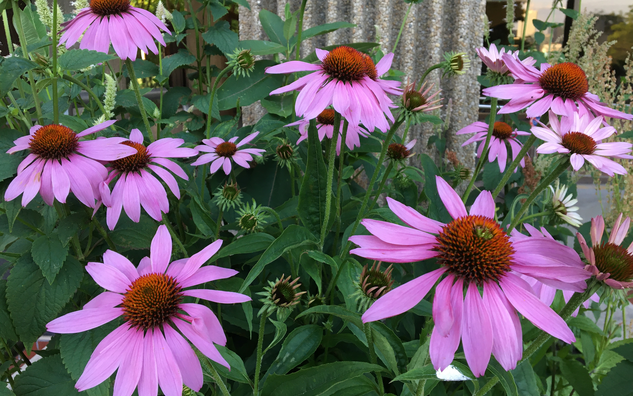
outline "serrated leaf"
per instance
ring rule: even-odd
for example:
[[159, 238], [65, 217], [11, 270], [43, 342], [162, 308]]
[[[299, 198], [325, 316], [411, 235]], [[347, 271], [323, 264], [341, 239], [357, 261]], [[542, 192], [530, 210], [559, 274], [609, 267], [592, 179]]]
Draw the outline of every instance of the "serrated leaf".
[[593, 321], [588, 317], [584, 315], [578, 315], [578, 316], [570, 318], [567, 322], [569, 326], [577, 327], [578, 329], [603, 336], [604, 336], [603, 330], [599, 328], [594, 321]]
[[226, 21], [220, 21], [209, 27], [209, 28], [206, 32], [202, 34], [202, 38], [209, 44], [215, 45], [217, 47], [226, 55], [230, 54], [234, 51], [238, 44], [238, 35], [230, 29], [230, 24]]
[[384, 368], [378, 365], [362, 362], [347, 361], [325, 364], [315, 367], [304, 369], [288, 375], [270, 375], [267, 379], [262, 390], [261, 396], [285, 395], [302, 396], [316, 396], [326, 391], [333, 386], [352, 378], [371, 372], [377, 372], [384, 371]]
[[305, 173], [299, 193], [299, 200], [297, 210], [300, 218], [304, 226], [312, 232], [315, 236], [319, 236], [325, 215], [326, 195], [333, 193], [327, 190], [327, 169], [324, 161], [321, 147], [321, 143], [319, 139], [315, 120], [311, 120], [308, 130], [308, 150]]
[[73, 49], [75, 50], [70, 50], [61, 55], [58, 60], [58, 64], [60, 68], [71, 71], [83, 69], [92, 65], [96, 65], [111, 60], [116, 59], [117, 57], [93, 50], [83, 49]]
[[120, 219], [114, 231], [110, 232], [110, 236], [115, 245], [121, 250], [132, 249], [145, 249], [149, 248], [152, 239], [156, 232], [158, 225], [152, 220], [149, 217], [142, 215], [140, 219], [139, 223], [135, 223], [125, 216]]
[[12, 322], [10, 318], [7, 304], [6, 299], [6, 280], [0, 280], [0, 338], [7, 340], [13, 340], [17, 341], [18, 338], [15, 332]]
[[186, 25], [185, 19], [183, 15], [177, 10], [175, 10], [171, 12], [173, 17], [171, 21], [171, 22], [175, 32], [178, 33], [182, 32], [185, 29]]
[[44, 276], [48, 281], [51, 285], [61, 269], [68, 254], [68, 245], [63, 245], [58, 236], [54, 234], [49, 234], [47, 235], [43, 235], [34, 240], [31, 249], [31, 255], [34, 261], [40, 268]]
[[633, 388], [631, 385], [631, 376], [633, 372], [633, 363], [627, 360], [624, 360], [618, 364], [612, 369], [609, 372], [602, 380], [595, 393], [596, 396], [611, 396], [615, 395], [620, 396], [633, 396]]
[[8, 307], [16, 330], [22, 342], [26, 345], [32, 345], [44, 331], [47, 323], [56, 318], [59, 313], [78, 288], [83, 276], [83, 266], [72, 256], [68, 257], [65, 264], [57, 275], [56, 280], [53, 284], [49, 284], [39, 268], [32, 260], [31, 255], [27, 253], [22, 256], [11, 271], [7, 281], [7, 297]]
[[16, 79], [28, 71], [35, 69], [38, 65], [31, 61], [23, 58], [15, 57], [5, 58], [0, 65], [0, 74], [2, 77], [0, 80], [0, 95], [5, 96], [8, 91], [10, 91]]
[[628, 339], [630, 340], [626, 340], [622, 341], [622, 345], [620, 345], [614, 348], [612, 348], [612, 350], [631, 362], [633, 362], [633, 340]]
[[15, 394], [23, 396], [49, 396], [56, 395], [71, 396], [75, 395], [79, 396], [79, 392], [74, 388], [75, 382], [66, 371], [62, 362], [60, 355], [53, 356], [44, 358], [34, 363], [30, 366], [22, 373], [15, 378]]
[[519, 395], [524, 396], [541, 396], [536, 382], [535, 374], [531, 365], [529, 361], [524, 361], [519, 363], [516, 369], [512, 370], [515, 381]]
[[177, 68], [183, 66], [188, 65], [196, 61], [195, 56], [191, 54], [188, 50], [184, 49], [180, 49], [177, 53], [164, 58], [162, 63], [163, 71], [162, 75], [167, 77]]
[[210, 0], [207, 5], [210, 9], [212, 14], [213, 20], [213, 21], [217, 21], [221, 18], [228, 13], [228, 11], [226, 7], [222, 4], [217, 1], [219, 0]]
[[9, 233], [12, 233], [14, 224], [22, 208], [20, 199], [14, 199], [14, 200], [6, 202], [6, 200], [4, 204], [5, 211], [7, 218], [9, 230]]
[[276, 239], [272, 236], [265, 233], [257, 233], [245, 235], [223, 248], [216, 254], [215, 258], [217, 259], [230, 256], [237, 254], [245, 254], [252, 253], [264, 250], [269, 247], [271, 243]]
[[246, 289], [263, 270], [266, 266], [278, 258], [284, 253], [288, 251], [303, 246], [318, 245], [313, 235], [305, 228], [293, 224], [287, 227], [283, 232], [266, 250], [255, 265], [248, 274], [239, 292], [243, 293]]
[[80, 230], [86, 227], [90, 223], [90, 219], [85, 212], [78, 212], [70, 215], [60, 220], [58, 225], [56, 229], [57, 236], [64, 246], [66, 246], [72, 237]]
[[594, 396], [594, 392], [592, 380], [586, 368], [579, 362], [575, 360], [563, 360], [560, 365], [560, 369], [563, 376], [570, 384], [575, 389], [579, 396]]

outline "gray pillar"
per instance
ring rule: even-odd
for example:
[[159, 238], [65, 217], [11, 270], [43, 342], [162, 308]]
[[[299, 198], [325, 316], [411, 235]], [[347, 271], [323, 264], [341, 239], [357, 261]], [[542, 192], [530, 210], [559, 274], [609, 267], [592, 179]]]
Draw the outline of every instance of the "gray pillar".
[[[481, 64], [474, 48], [481, 46], [484, 30], [485, 0], [426, 0], [412, 7], [396, 52], [393, 68], [403, 71], [412, 79], [418, 79], [428, 67], [442, 60], [442, 54], [447, 51], [466, 52], [472, 61], [470, 70], [464, 75], [446, 79], [441, 84], [444, 108], [441, 117], [445, 117], [447, 102], [451, 99], [450, 125], [447, 137], [447, 148], [456, 152], [460, 161], [470, 168], [474, 168], [474, 146], [460, 147], [467, 137], [454, 136], [457, 130], [477, 120], [479, 87], [476, 77], [480, 74]], [[391, 52], [409, 4], [401, 0], [308, 0], [304, 21], [304, 29], [326, 23], [338, 21], [348, 21], [356, 24], [356, 28], [342, 29], [322, 37], [311, 39], [302, 43], [301, 52], [304, 57], [319, 46], [376, 40], [377, 36], [384, 52]], [[251, 11], [241, 6], [239, 12], [241, 40], [258, 39], [267, 39], [258, 18], [258, 13], [263, 9], [281, 13], [288, 1], [293, 12], [299, 8], [301, 0], [250, 0]], [[417, 152], [427, 152], [426, 145], [431, 130], [430, 126], [418, 126], [411, 129], [409, 135], [411, 139], [418, 138]], [[265, 113], [260, 105], [256, 104], [244, 109], [244, 125], [253, 124]], [[441, 71], [437, 70], [429, 75], [428, 80], [438, 86]]]

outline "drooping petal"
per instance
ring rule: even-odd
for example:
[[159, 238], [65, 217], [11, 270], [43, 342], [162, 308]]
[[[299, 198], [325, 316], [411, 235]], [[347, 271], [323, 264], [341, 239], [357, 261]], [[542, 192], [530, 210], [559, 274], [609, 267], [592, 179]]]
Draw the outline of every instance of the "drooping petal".
[[460, 197], [454, 190], [444, 179], [439, 176], [435, 177], [439, 196], [444, 204], [450, 215], [455, 219], [462, 217], [468, 216], [468, 213]]
[[197, 392], [200, 390], [203, 384], [203, 378], [202, 369], [198, 358], [189, 344], [181, 335], [170, 326], [164, 326], [164, 331], [165, 339], [172, 352], [181, 372], [184, 384], [191, 389]]
[[451, 274], [441, 281], [436, 288], [432, 309], [434, 322], [440, 336], [443, 337], [447, 337], [453, 325], [454, 317], [452, 310], [451, 297], [451, 291], [454, 280], [454, 276]]
[[474, 283], [470, 283], [465, 297], [462, 316], [462, 340], [464, 351], [468, 364], [474, 375], [478, 377], [484, 375], [491, 356], [493, 341], [492, 327], [487, 307], [480, 295], [476, 285]]

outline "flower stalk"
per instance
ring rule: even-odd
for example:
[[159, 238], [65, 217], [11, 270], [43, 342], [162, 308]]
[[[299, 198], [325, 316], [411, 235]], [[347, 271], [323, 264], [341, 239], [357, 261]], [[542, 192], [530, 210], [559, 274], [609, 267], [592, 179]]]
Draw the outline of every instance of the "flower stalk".
[[155, 142], [155, 139], [151, 129], [140, 91], [140, 87], [137, 80], [131, 60], [128, 57], [125, 62], [133, 87], [138, 104], [139, 108], [146, 130], [151, 142]]
[[[491, 98], [491, 110], [489, 118], [489, 126], [488, 131], [482, 152], [482, 154], [479, 159], [474, 172], [470, 181], [464, 193], [462, 200], [465, 204], [466, 203], [474, 185], [476, 179], [480, 172], [487, 157], [487, 153], [494, 128], [497, 112], [497, 106], [498, 98]], [[493, 197], [495, 196], [493, 193]]]
[[254, 379], [254, 388], [253, 395], [258, 396], [259, 392], [259, 381], [262, 361], [263, 355], [263, 342], [266, 320], [267, 322], [268, 315], [267, 311], [264, 311], [260, 319], [260, 324], [259, 328], [257, 348], [256, 363], [256, 367]]
[[213, 121], [212, 111], [213, 107], [213, 103], [219, 83], [222, 77], [232, 69], [228, 67], [226, 67], [220, 71], [213, 84], [210, 97], [208, 111], [207, 124], [205, 134], [206, 138], [209, 140], [211, 132], [211, 125]]
[[506, 169], [500, 182], [492, 193], [492, 197], [496, 198], [510, 178], [513, 174], [515, 169], [519, 166], [520, 161], [524, 158], [527, 152], [531, 147], [536, 140], [536, 136], [531, 133], [527, 140], [516, 157]]
[[[328, 169], [327, 178], [326, 195], [325, 212], [320, 234], [320, 250], [323, 249], [324, 242], [328, 232], [328, 226], [331, 208], [332, 198], [332, 190], [334, 174], [336, 150], [341, 120], [341, 115], [337, 112], [335, 112], [334, 121], [334, 130], [332, 138], [330, 142], [330, 146], [328, 162]], [[340, 144], [343, 146], [344, 142]], [[337, 198], [338, 203], [339, 198]]]

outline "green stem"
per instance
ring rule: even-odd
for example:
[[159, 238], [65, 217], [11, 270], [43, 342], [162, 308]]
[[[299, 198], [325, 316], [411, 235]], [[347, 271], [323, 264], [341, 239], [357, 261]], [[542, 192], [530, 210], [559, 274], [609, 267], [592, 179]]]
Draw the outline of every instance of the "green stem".
[[[559, 315], [564, 321], [568, 320], [572, 313], [585, 301], [597, 291], [601, 283], [593, 278], [588, 283], [585, 292], [581, 293], [575, 293], [570, 300], [562, 310]], [[551, 335], [541, 330], [541, 333], [526, 349], [521, 360], [517, 365], [526, 360], [527, 360], [537, 351], [550, 339]], [[482, 396], [486, 394], [499, 382], [499, 378], [496, 376], [492, 378], [472, 396]]]
[[569, 159], [567, 158], [557, 166], [553, 172], [552, 172], [545, 178], [539, 184], [526, 200], [513, 219], [509, 227], [506, 231], [508, 234], [522, 221], [521, 217], [527, 210], [536, 197], [549, 185], [555, 180], [568, 168], [569, 164]]
[[[393, 162], [390, 161], [388, 166], [384, 174], [378, 189], [378, 191], [382, 191], [391, 171], [393, 167]], [[369, 213], [373, 209], [377, 202], [380, 196], [380, 194], [376, 194], [373, 202], [369, 208], [368, 211]]]
[[[373, 174], [367, 189], [362, 203], [353, 227], [352, 228], [350, 235], [354, 235], [362, 218], [365, 214], [365, 209], [367, 208], [368, 202], [372, 194], [374, 185], [378, 176], [380, 168], [385, 159], [388, 147], [396, 131], [404, 121], [404, 116], [402, 113], [392, 126], [385, 139], [377, 164], [376, 168]], [[345, 247], [341, 253], [341, 258], [344, 259], [347, 255], [349, 249], [351, 245], [351, 241], [347, 241]], [[376, 192], [380, 195], [380, 190]]]
[[18, 114], [22, 119], [25, 124], [26, 125], [30, 128], [32, 126], [31, 122], [30, 117], [27, 117], [22, 111], [20, 107], [15, 100], [15, 99], [12, 94], [10, 91], [6, 93], [12, 105], [18, 110]]
[[436, 69], [441, 68], [443, 65], [443, 63], [439, 63], [430, 67], [425, 71], [420, 80], [418, 88], [419, 89], [422, 85], [429, 73]]
[[520, 221], [525, 222], [534, 218], [541, 217], [545, 216], [549, 214], [549, 212], [537, 212], [539, 213], [532, 214], [528, 216], [526, 216]]
[[405, 129], [403, 133], [402, 140], [401, 140], [404, 145], [406, 142], [406, 138], [411, 124], [411, 120], [409, 118], [406, 120]]
[[[21, 9], [18, 4], [17, 0], [12, 0], [12, 4], [14, 12], [15, 24], [17, 27], [18, 34], [24, 58], [29, 60], [28, 48], [27, 50], [28, 41], [26, 38], [23, 27], [21, 21]], [[28, 78], [31, 88], [37, 116], [39, 122], [42, 126], [43, 122], [42, 113], [36, 88], [35, 87], [35, 82], [32, 71], [28, 71]], [[31, 5], [27, 1], [27, 6]]]
[[337, 211], [337, 224], [335, 237], [334, 244], [332, 252], [335, 254], [338, 247], [338, 241], [340, 233], [341, 223], [340, 219], [342, 214], [341, 201], [342, 177], [343, 170], [344, 166], [344, 162], [346, 145], [346, 140], [348, 129], [348, 123], [346, 119], [344, 122], [343, 132], [341, 138], [341, 149], [339, 157], [339, 165], [337, 181], [336, 200], [335, 207]]
[[217, 228], [216, 229], [216, 233], [215, 238], [217, 239], [219, 238], [219, 234], [221, 229], [221, 225], [223, 217], [223, 211], [221, 208], [219, 211], [218, 218], [216, 224]]
[[53, 0], [53, 9], [52, 44], [51, 53], [52, 51], [52, 69], [54, 78], [52, 82], [53, 100], [53, 112], [54, 124], [59, 124], [59, 115], [58, 90], [57, 77], [58, 40], [57, 24], [58, 16], [57, 10], [58, 10], [57, 4], [57, 0]]
[[97, 230], [102, 236], [108, 245], [108, 246], [110, 250], [117, 251], [116, 247], [112, 240], [110, 238], [107, 232], [102, 226], [96, 218], [97, 217], [93, 217], [91, 221], [94, 225]]
[[[79, 86], [88, 93], [88, 94], [97, 104], [102, 114], [106, 114], [106, 111], [101, 102], [101, 101], [91, 89], [90, 87], [79, 80], [69, 75], [64, 74], [60, 77], [63, 79], [73, 83]], [[85, 107], [90, 107], [85, 104], [84, 104]]]
[[623, 339], [627, 339], [627, 333], [626, 314], [626, 306], [625, 304], [622, 308], [622, 318], [623, 322], [622, 326], [623, 330]]
[[2, 17], [5, 34], [6, 39], [7, 41], [9, 55], [13, 53], [13, 45], [11, 37], [7, 13], [5, 8], [2, 12]]
[[[369, 353], [370, 363], [377, 364], [377, 358], [376, 353], [374, 349], [373, 337], [371, 325], [370, 323], [364, 323], [364, 330], [367, 340], [367, 344]], [[382, 395], [384, 394], [384, 387], [381, 373], [376, 371], [375, 375], [379, 388], [379, 394]]]
[[411, 9], [414, 3], [412, 2], [411, 2], [403, 19], [399, 32], [394, 45], [393, 48], [392, 53], [395, 53], [402, 33], [409, 15]]
[[514, 173], [514, 171], [519, 165], [521, 161], [525, 156], [527, 152], [531, 147], [536, 140], [536, 136], [531, 133], [527, 140], [516, 157], [512, 162], [506, 169], [500, 182], [496, 188], [492, 193], [493, 200], [499, 194], [506, 184], [510, 178]]
[[213, 84], [210, 98], [209, 102], [207, 122], [206, 131], [205, 135], [208, 140], [211, 136], [210, 137], [211, 130], [211, 125], [213, 121], [212, 112], [213, 104], [217, 88], [220, 81], [223, 76], [230, 71], [230, 68], [226, 67], [220, 71]]
[[482, 152], [468, 186], [465, 191], [462, 199], [465, 204], [474, 185], [475, 181], [485, 162], [488, 155], [488, 151], [489, 145], [491, 139], [497, 112], [497, 106], [498, 98], [491, 98], [491, 110], [489, 118], [489, 126], [487, 135]]
[[525, 13], [525, 17], [523, 23], [523, 29], [522, 34], [521, 45], [520, 49], [522, 53], [524, 50], [524, 46], [526, 35], [526, 31], [528, 19], [528, 15], [530, 7], [530, 1], [532, 0], [527, 0], [527, 3]]
[[298, 60], [300, 59], [300, 50], [302, 39], [303, 22], [305, 7], [306, 9], [307, 0], [302, 0], [302, 1], [299, 14], [298, 27], [297, 35], [296, 54], [295, 59]]
[[322, 250], [328, 231], [328, 226], [330, 215], [332, 199], [332, 190], [334, 174], [336, 149], [341, 121], [341, 115], [336, 111], [334, 118], [334, 129], [332, 138], [330, 142], [330, 146], [328, 164], [325, 211], [323, 223], [321, 228], [320, 239], [320, 250]]
[[261, 209], [273, 215], [277, 221], [277, 223], [279, 227], [281, 232], [283, 231], [283, 225], [281, 219], [278, 214], [275, 210], [271, 208], [266, 206], [262, 206]]
[[143, 102], [139, 84], [134, 71], [134, 68], [130, 59], [128, 57], [125, 62], [133, 87], [138, 104], [141, 115], [148, 135], [151, 142], [155, 141], [147, 115]]
[[213, 365], [210, 363], [208, 358], [200, 353], [198, 353], [199, 358], [203, 361], [205, 365], [210, 372], [214, 380], [220, 389], [223, 396], [231, 396], [228, 390], [221, 377]]
[[167, 228], [172, 238], [176, 243], [178, 247], [181, 251], [185, 258], [189, 257], [185, 247], [184, 246], [180, 240], [178, 236], [174, 231], [169, 222], [169, 221], [165, 215], [163, 215], [163, 219], [162, 222]]
[[254, 379], [254, 390], [253, 395], [258, 396], [259, 392], [259, 380], [263, 355], [263, 341], [266, 321], [268, 316], [266, 310], [262, 315], [260, 319], [260, 323], [258, 337], [257, 348], [256, 363], [256, 367]]

